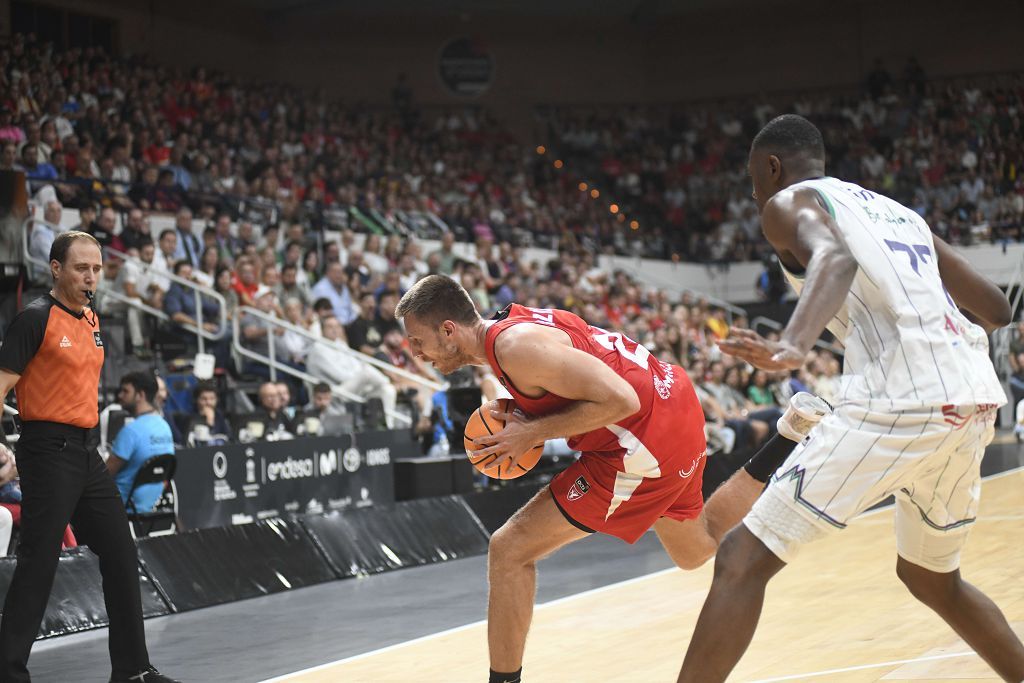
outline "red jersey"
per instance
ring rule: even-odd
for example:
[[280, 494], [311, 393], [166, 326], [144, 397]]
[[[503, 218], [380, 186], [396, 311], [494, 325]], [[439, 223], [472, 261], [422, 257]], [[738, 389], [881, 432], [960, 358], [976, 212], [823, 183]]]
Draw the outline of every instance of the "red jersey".
[[[529, 416], [540, 416], [558, 411], [573, 401], [549, 392], [538, 398], [524, 396], [505, 374], [494, 353], [495, 342], [503, 331], [516, 324], [534, 324], [560, 329], [568, 334], [574, 347], [599, 359], [627, 381], [636, 392], [642, 406], [638, 412], [616, 424], [634, 434], [644, 433], [655, 409], [673, 395], [681, 393], [695, 396], [692, 384], [682, 368], [654, 359], [645, 347], [623, 335], [592, 326], [573, 313], [556, 309], [534, 309], [515, 304], [511, 304], [496, 316], [496, 322], [488, 329], [486, 337], [486, 351], [489, 363], [497, 378], [513, 397], [518, 407]], [[622, 447], [618, 437], [605, 427], [569, 438], [569, 447], [582, 451], [619, 451]]]

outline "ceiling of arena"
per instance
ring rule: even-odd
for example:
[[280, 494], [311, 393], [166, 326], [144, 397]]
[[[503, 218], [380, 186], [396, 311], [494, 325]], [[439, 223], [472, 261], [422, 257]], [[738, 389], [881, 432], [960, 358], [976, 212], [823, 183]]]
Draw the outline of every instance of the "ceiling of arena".
[[372, 15], [464, 15], [479, 16], [486, 15], [623, 17], [642, 18], [685, 13], [706, 8], [754, 4], [753, 0], [243, 0], [244, 4], [257, 6], [265, 11], [276, 14], [301, 13], [316, 11]]

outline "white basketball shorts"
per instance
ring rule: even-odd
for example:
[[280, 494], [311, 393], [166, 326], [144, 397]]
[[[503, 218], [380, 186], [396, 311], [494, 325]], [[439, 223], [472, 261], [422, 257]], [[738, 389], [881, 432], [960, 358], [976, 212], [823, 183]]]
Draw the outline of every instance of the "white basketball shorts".
[[943, 573], [957, 570], [970, 525], [975, 519], [980, 497], [980, 464], [986, 447], [993, 437], [997, 405], [960, 407], [944, 406], [887, 413], [872, 412], [857, 403], [845, 403], [821, 421], [775, 473], [768, 486], [742, 523], [784, 562], [791, 562], [802, 544], [846, 527], [857, 515], [892, 494], [896, 497], [895, 523], [898, 554], [906, 560], [930, 570]]

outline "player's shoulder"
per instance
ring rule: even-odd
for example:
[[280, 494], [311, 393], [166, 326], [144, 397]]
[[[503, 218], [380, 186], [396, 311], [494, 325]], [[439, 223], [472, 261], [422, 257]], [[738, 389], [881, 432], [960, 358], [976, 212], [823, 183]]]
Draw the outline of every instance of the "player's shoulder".
[[806, 184], [797, 184], [779, 191], [766, 202], [762, 215], [794, 213], [800, 209], [812, 207], [828, 211], [827, 207], [823, 205], [823, 196], [821, 190], [814, 186]]
[[521, 363], [528, 365], [542, 359], [545, 351], [565, 344], [567, 333], [559, 328], [540, 324], [515, 324], [507, 327], [500, 331], [494, 341], [494, 352], [503, 364], [508, 362]]

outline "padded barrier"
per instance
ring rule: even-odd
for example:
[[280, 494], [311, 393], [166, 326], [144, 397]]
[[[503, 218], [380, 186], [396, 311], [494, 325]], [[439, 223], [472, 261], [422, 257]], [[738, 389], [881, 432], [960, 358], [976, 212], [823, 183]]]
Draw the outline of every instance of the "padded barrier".
[[537, 484], [509, 485], [498, 490], [487, 490], [476, 492], [462, 496], [466, 503], [483, 525], [488, 534], [492, 534], [520, 508], [533, 497], [543, 485]]
[[[43, 638], [62, 635], [105, 626], [109, 623], [103, 599], [98, 557], [86, 548], [76, 548], [62, 552], [39, 635]], [[140, 570], [140, 583], [144, 616], [148, 617], [168, 614], [171, 610], [158, 593], [149, 577]], [[0, 558], [0, 595], [5, 595], [12, 579], [16, 562], [14, 557]]]
[[391, 507], [376, 507], [331, 513], [319, 516], [305, 516], [300, 520], [343, 577], [372, 574], [399, 568], [426, 564], [486, 553], [489, 537], [460, 496], [447, 497], [407, 501]]
[[272, 519], [243, 525], [196, 530], [185, 533], [144, 539], [139, 542], [140, 556], [146, 569], [177, 612], [274, 593], [324, 582], [339, 578], [298, 522], [281, 519]]

